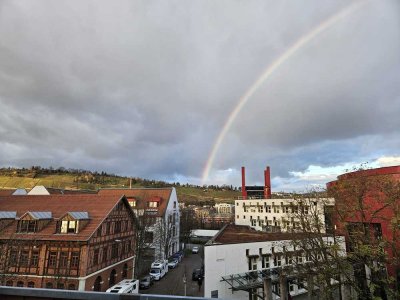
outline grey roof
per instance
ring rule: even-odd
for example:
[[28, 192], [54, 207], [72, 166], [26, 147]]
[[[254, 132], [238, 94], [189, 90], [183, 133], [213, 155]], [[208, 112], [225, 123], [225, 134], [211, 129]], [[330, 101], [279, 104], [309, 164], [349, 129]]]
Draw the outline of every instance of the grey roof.
[[0, 219], [15, 219], [16, 217], [16, 211], [0, 211]]
[[28, 212], [33, 218], [38, 219], [51, 219], [52, 217], [52, 213], [50, 212]]
[[21, 188], [17, 189], [13, 192], [12, 196], [13, 195], [27, 195], [27, 191], [25, 189]]
[[76, 220], [82, 220], [89, 219], [89, 217], [88, 212], [68, 212], [68, 214]]

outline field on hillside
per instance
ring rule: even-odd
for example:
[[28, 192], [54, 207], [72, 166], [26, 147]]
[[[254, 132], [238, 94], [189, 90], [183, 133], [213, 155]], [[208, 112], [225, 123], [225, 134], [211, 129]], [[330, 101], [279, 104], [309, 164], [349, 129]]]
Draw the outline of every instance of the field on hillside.
[[[109, 187], [120, 188], [129, 187], [129, 179], [124, 177], [105, 177], [102, 184], [83, 182], [77, 178], [74, 174], [51, 175], [39, 175], [34, 178], [28, 177], [6, 176], [0, 176], [0, 189], [25, 188], [30, 189], [36, 185], [42, 185], [48, 187], [67, 189], [79, 189], [96, 190], [100, 188], [111, 188]], [[233, 202], [240, 194], [240, 192], [236, 191], [220, 189], [207, 189], [184, 185], [182, 186], [176, 186], [179, 200], [185, 202], [201, 202], [206, 203], [211, 201], [220, 202]], [[137, 184], [133, 184], [132, 187], [158, 187], [157, 184], [145, 186]]]

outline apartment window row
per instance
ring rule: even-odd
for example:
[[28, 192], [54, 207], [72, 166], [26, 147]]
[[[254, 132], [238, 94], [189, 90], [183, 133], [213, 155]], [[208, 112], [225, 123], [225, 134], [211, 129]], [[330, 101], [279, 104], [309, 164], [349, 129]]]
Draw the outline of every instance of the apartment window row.
[[49, 251], [48, 254], [47, 267], [52, 269], [57, 268], [66, 269], [70, 269], [68, 268], [74, 269], [78, 268], [79, 264], [80, 255], [79, 251], [74, 251], [70, 252], [66, 251]]
[[118, 220], [116, 221], [108, 221], [102, 224], [97, 230], [97, 236], [100, 237], [105, 235], [109, 235], [123, 232], [131, 230], [133, 226], [131, 221], [123, 220]]
[[106, 262], [110, 259], [114, 259], [116, 258], [130, 253], [132, 249], [132, 242], [131, 240], [127, 240], [125, 241], [120, 242], [116, 243], [113, 243], [110, 248], [110, 246], [106, 246], [101, 248], [97, 248], [93, 250], [93, 253], [91, 261], [91, 265], [94, 266], [98, 265], [102, 262]]
[[[259, 260], [261, 264], [261, 269], [266, 269], [275, 267], [279, 267], [283, 265], [291, 265], [295, 263], [299, 263], [310, 262], [312, 259], [311, 255], [309, 252], [304, 255], [300, 254], [296, 255], [289, 253], [285, 255], [283, 254], [267, 255], [263, 255], [260, 257], [248, 257], [249, 270], [251, 271], [259, 269]], [[318, 256], [318, 259], [321, 259], [321, 256]]]
[[8, 265], [12, 267], [37, 267], [39, 263], [39, 250], [15, 250], [13, 249], [9, 251]]

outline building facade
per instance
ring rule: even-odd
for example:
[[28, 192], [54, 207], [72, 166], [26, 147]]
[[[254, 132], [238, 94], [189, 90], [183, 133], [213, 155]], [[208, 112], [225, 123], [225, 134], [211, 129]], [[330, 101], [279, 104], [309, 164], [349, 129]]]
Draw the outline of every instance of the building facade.
[[[205, 246], [204, 254], [205, 270], [205, 297], [229, 299], [279, 299], [282, 291], [286, 296], [290, 295], [294, 299], [308, 299], [307, 291], [303, 285], [299, 285], [293, 276], [294, 272], [286, 273], [286, 278], [278, 276], [284, 268], [289, 267], [295, 262], [310, 263], [310, 256], [303, 252], [294, 249], [293, 239], [300, 238], [299, 234], [287, 233], [269, 233], [257, 231], [247, 226], [227, 225], [212, 239]], [[336, 243], [342, 250], [342, 255], [345, 255], [344, 237], [323, 236], [323, 240], [326, 245]], [[269, 280], [269, 298], [266, 294], [265, 278]]]
[[134, 188], [130, 189], [100, 189], [98, 195], [125, 195], [130, 205], [137, 216], [140, 223], [146, 232], [146, 242], [144, 246], [153, 250], [154, 259], [166, 259], [173, 254], [180, 250], [179, 237], [180, 227], [180, 216], [178, 199], [175, 188], [159, 188], [155, 189], [149, 188]]
[[319, 227], [321, 232], [332, 231], [332, 216], [334, 205], [334, 198], [306, 198], [304, 199], [259, 199], [235, 200], [235, 225], [246, 225], [258, 230], [271, 232], [278, 231], [298, 231], [303, 229], [300, 223], [301, 218], [302, 219], [319, 217]]
[[36, 195], [0, 197], [0, 256], [2, 256], [0, 266], [0, 284], [10, 286], [66, 289], [85, 291], [105, 291], [119, 281], [125, 278], [132, 278], [135, 258], [135, 217], [133, 211], [125, 197], [118, 196], [78, 195]]

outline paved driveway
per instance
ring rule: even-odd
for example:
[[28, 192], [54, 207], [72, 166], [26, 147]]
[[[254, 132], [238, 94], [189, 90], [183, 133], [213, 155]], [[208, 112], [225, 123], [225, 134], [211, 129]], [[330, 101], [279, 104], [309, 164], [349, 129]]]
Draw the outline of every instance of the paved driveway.
[[153, 285], [149, 289], [145, 290], [141, 290], [138, 292], [145, 294], [156, 294], [173, 295], [184, 296], [184, 286], [183, 279], [185, 273], [186, 275], [186, 295], [191, 296], [204, 297], [204, 285], [202, 285], [200, 291], [198, 285], [197, 281], [192, 281], [192, 273], [193, 269], [200, 268], [202, 264], [201, 254], [189, 254], [183, 258], [180, 264], [174, 269], [169, 269], [169, 272], [159, 281], [155, 281]]

